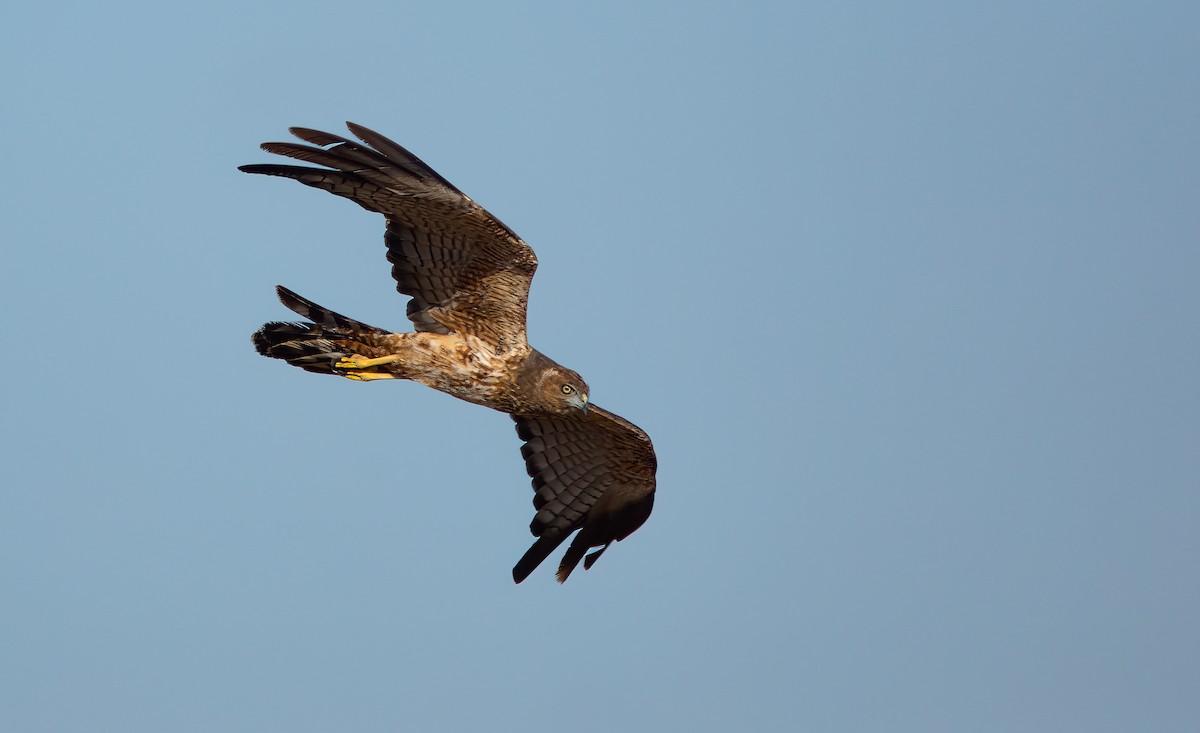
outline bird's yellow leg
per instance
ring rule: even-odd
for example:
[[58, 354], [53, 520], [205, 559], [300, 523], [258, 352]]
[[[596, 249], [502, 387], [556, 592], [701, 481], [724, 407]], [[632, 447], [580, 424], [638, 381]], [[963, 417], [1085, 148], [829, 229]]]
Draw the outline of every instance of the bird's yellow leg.
[[395, 362], [403, 358], [398, 355], [389, 355], [376, 358], [344, 358], [335, 363], [334, 367], [338, 369], [364, 369], [391, 363]]
[[341, 376], [356, 381], [369, 381], [385, 379], [395, 379], [395, 375], [384, 373], [362, 372], [349, 372]]

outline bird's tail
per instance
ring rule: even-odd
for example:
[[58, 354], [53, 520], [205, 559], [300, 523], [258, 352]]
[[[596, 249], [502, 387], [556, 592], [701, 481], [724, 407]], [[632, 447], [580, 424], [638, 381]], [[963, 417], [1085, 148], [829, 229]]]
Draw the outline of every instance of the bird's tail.
[[251, 336], [255, 347], [261, 355], [285, 360], [290, 364], [312, 372], [330, 374], [344, 373], [333, 365], [355, 353], [361, 353], [367, 349], [362, 340], [377, 335], [387, 335], [386, 331], [341, 315], [310, 301], [282, 286], [276, 286], [277, 293], [283, 305], [311, 322], [269, 322]]

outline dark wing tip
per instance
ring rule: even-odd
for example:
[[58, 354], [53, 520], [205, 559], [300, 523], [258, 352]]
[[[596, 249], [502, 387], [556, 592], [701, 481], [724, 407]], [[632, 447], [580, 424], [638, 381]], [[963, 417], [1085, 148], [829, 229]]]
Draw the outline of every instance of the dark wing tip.
[[357, 137], [365, 142], [371, 142], [367, 138], [373, 137], [386, 140], [389, 142], [393, 142], [373, 130], [362, 125], [351, 121], [345, 121], [346, 127]]
[[599, 558], [609, 546], [610, 543], [604, 545], [598, 550], [587, 555], [584, 560], [584, 567], [585, 571], [590, 569], [592, 566]]
[[550, 535], [539, 537], [512, 569], [514, 582], [519, 584], [524, 580], [566, 539], [566, 535], [560, 535], [556, 537]]
[[266, 163], [268, 164], [249, 164], [237, 166], [239, 171], [252, 174], [272, 175], [279, 176], [286, 176], [289, 169], [296, 170], [313, 170], [311, 169], [306, 169], [295, 166], [291, 166]]
[[304, 300], [303, 298], [293, 291], [283, 285], [277, 284], [275, 287], [275, 291], [278, 298], [283, 304], [287, 305], [289, 301]]
[[348, 142], [345, 138], [326, 132], [310, 128], [294, 126], [288, 128], [289, 132], [294, 136], [309, 143], [323, 147], [335, 144]]

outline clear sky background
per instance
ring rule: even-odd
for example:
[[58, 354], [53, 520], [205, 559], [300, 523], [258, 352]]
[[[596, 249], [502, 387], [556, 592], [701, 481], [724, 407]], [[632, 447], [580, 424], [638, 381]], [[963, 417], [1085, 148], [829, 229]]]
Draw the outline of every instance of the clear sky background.
[[[9, 3], [0, 14], [4, 173], [0, 180], [3, 486], [0, 490], [0, 729], [7, 731], [899, 731], [1197, 731], [1200, 717], [1200, 7], [1194, 2], [630, 3], [116, 3]], [[383, 253], [381, 218], [294, 182], [238, 174], [236, 165], [273, 159], [256, 148], [295, 124], [338, 131], [348, 118], [399, 140], [522, 235], [540, 256], [528, 317], [534, 345], [587, 378], [594, 401], [642, 425], [659, 450], [659, 499], [648, 525], [560, 588], [549, 565], [516, 587], [509, 570], [528, 545], [532, 495], [509, 419], [409, 383], [360, 384], [306, 373], [255, 355], [248, 337], [262, 322], [289, 316], [272, 294], [276, 282], [368, 323], [408, 329]]]

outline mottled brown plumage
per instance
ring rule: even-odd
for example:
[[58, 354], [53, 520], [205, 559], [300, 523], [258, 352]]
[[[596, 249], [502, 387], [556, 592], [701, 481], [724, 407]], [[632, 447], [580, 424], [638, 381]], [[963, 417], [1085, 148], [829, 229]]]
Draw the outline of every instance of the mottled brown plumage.
[[[577, 529], [556, 576], [563, 583], [582, 558], [587, 570], [612, 542], [624, 539], [647, 520], [654, 502], [656, 459], [649, 436], [633, 424], [588, 402], [588, 386], [576, 372], [559, 365], [529, 345], [526, 333], [526, 308], [530, 283], [538, 263], [533, 251], [515, 233], [404, 148], [373, 131], [348, 122], [358, 141], [306, 128], [291, 128], [294, 135], [310, 144], [264, 143], [263, 150], [326, 167], [243, 165], [244, 172], [287, 177], [346, 198], [386, 217], [385, 245], [398, 291], [410, 297], [407, 313], [416, 331], [398, 334], [342, 316], [281, 287], [276, 289], [283, 304], [308, 321], [267, 323], [252, 338], [259, 353], [317, 373], [335, 374], [361, 381], [402, 378], [417, 381], [464, 400], [509, 413], [515, 421], [529, 475], [533, 478], [535, 516], [529, 528], [537, 540], [512, 570], [518, 584]], [[601, 548], [583, 559], [590, 547]]]

